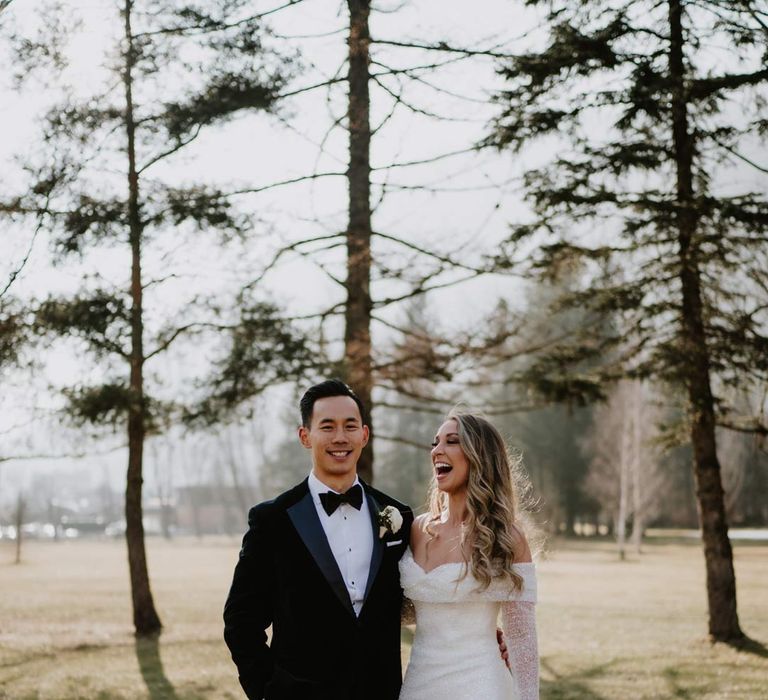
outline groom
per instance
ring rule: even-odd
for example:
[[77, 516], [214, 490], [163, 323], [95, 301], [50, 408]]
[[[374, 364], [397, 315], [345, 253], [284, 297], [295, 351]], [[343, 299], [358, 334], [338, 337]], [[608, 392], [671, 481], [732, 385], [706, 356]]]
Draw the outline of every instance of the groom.
[[[357, 479], [356, 463], [369, 438], [362, 402], [344, 382], [330, 379], [308, 389], [300, 401], [302, 423], [298, 438], [312, 455], [312, 471], [305, 481], [274, 499], [253, 507], [224, 611], [224, 636], [238, 670], [240, 682], [249, 700], [397, 700], [401, 683], [400, 634], [401, 591], [397, 564], [408, 543], [413, 514], [409, 508]], [[265, 631], [272, 624], [272, 640], [268, 645]]]

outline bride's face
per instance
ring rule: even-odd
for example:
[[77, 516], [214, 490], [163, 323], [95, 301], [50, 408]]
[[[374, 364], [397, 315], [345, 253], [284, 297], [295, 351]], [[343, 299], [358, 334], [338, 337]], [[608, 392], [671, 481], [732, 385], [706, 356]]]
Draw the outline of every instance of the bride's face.
[[468, 482], [469, 464], [459, 442], [458, 425], [456, 420], [452, 419], [442, 424], [436, 436], [432, 445], [431, 457], [436, 481], [439, 490], [448, 493], [454, 493], [466, 488]]

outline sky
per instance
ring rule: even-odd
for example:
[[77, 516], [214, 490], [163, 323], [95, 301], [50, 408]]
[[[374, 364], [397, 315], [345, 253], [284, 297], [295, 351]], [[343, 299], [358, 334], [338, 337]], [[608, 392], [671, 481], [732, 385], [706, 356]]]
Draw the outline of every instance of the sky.
[[[245, 280], [256, 278], [282, 245], [343, 230], [346, 224], [346, 183], [343, 177], [324, 177], [234, 198], [256, 220], [248, 241], [223, 243], [183, 228], [157, 238], [147, 259], [146, 279], [157, 281], [147, 293], [150, 330], [188, 316], [190, 299], [197, 293], [231, 292]], [[436, 252], [471, 261], [504, 238], [510, 224], [528, 216], [519, 177], [524, 168], [548, 152], [517, 154], [486, 151], [373, 174], [375, 183], [388, 182], [387, 194], [379, 201], [381, 186], [373, 187], [374, 229]], [[286, 100], [275, 115], [243, 115], [221, 127], [206, 129], [188, 149], [147, 172], [154, 178], [181, 185], [200, 181], [228, 189], [250, 189], [315, 173], [342, 172], [346, 166], [346, 133], [329, 127], [345, 112], [344, 85], [305, 92]], [[453, 61], [454, 55], [374, 44], [372, 73], [445, 61], [441, 68], [421, 74], [418, 83], [387, 75], [380, 78], [389, 91], [402, 91], [403, 102], [392, 114], [393, 97], [380, 87], [372, 87], [372, 125], [382, 125], [372, 140], [372, 167], [417, 161], [466, 150], [483, 138], [497, 109], [488, 98], [502, 85], [491, 59]], [[121, 484], [126, 458], [120, 434], [100, 440], [60, 427], [61, 386], [103, 379], [103, 372], [86, 359], [79, 346], [56, 344], [35, 374], [5, 373], [0, 401], [0, 455], [89, 453], [87, 458], [0, 461], [0, 498], [51, 469]], [[509, 0], [486, 0], [481, 4], [447, 0], [407, 0], [378, 3], [369, 23], [374, 40], [523, 49], [538, 40], [535, 12]], [[324, 82], [338, 71], [346, 53], [346, 4], [338, 0], [307, 0], [269, 16], [274, 48], [300, 57], [289, 91]], [[343, 248], [321, 252], [308, 246], [306, 256], [289, 254], [257, 284], [258, 297], [280, 304], [289, 315], [312, 315], [343, 299], [340, 289], [325, 272], [344, 277]], [[49, 243], [42, 234], [34, 241], [29, 260], [12, 289], [20, 297], [42, 297], [55, 293], [70, 293], [84, 284], [113, 284], [125, 288], [127, 252], [125, 246], [102, 247], [79, 262], [70, 259], [65, 266], [52, 266]], [[12, 158], [36, 153], [39, 118], [48, 108], [62, 82], [45, 87], [32, 79], [21, 93], [13, 90], [12, 71], [0, 72], [0, 117], [6, 137], [0, 141], [0, 183], [12, 192], [24, 181]], [[81, 18], [82, 28], [68, 48], [73, 62], [64, 79], [78, 99], [94, 93], [108, 77], [105, 68], [116, 31], [116, 3], [111, 0], [71, 0], [67, 5]], [[446, 328], [467, 328], [479, 322], [500, 296], [518, 305], [524, 290], [514, 278], [492, 277], [431, 293], [424, 305], [429, 316]], [[284, 438], [295, 399], [291, 391], [275, 391], [257, 402], [262, 444], [252, 446], [254, 459]], [[151, 363], [149, 376], [163, 381], [170, 396], [187, 391], [210, 349], [193, 348]], [[30, 229], [1, 223], [4, 255], [0, 256], [0, 280], [16, 269], [30, 247]], [[40, 4], [15, 0], [2, 16], [2, 27], [33, 28]], [[744, 166], [729, 169], [720, 186], [737, 190], [765, 185], [760, 175]], [[148, 451], [148, 488], [151, 493], [158, 460], [171, 460], [182, 481], [189, 455], [172, 457], [164, 446]], [[395, 262], [409, 261], [402, 247], [379, 241], [375, 253]], [[374, 298], [406, 290], [402, 284], [374, 283]], [[405, 306], [398, 305], [379, 312], [388, 322], [402, 322]], [[374, 345], [384, 346], [392, 334], [380, 323], [374, 329]], [[184, 85], [169, 85], [155, 94], [158, 101], [174, 94]], [[117, 177], [107, 163], [98, 174], [107, 184]], [[339, 322], [327, 327], [331, 342], [342, 337]], [[718, 46], [707, 46], [714, 65], [724, 58]], [[173, 435], [197, 453], [196, 438]], [[260, 0], [253, 5], [263, 10], [280, 5]], [[53, 25], [49, 9], [42, 25]], [[429, 185], [429, 191], [413, 190], [413, 185]], [[423, 112], [449, 117], [439, 121]], [[254, 440], [250, 427], [242, 439]], [[744, 107], [736, 102], [729, 107], [737, 112]]]
[[[505, 236], [508, 222], [524, 214], [518, 185], [513, 181], [521, 167], [509, 154], [487, 153], [449, 157], [434, 163], [390, 170], [388, 194], [379, 202], [380, 188], [374, 188], [374, 228], [440, 253], [470, 260]], [[345, 112], [344, 86], [314, 91], [288, 99], [275, 115], [250, 115], [206, 131], [184, 154], [154, 169], [151, 175], [179, 185], [200, 180], [223, 187], [252, 188], [317, 172], [342, 172], [346, 164], [346, 132], [328, 126]], [[146, 271], [147, 279], [163, 279], [167, 258], [173, 254], [175, 278], [159, 284], [148, 302], [163, 315], [184, 314], [190, 290], [228, 288], [260, 270], [284, 243], [343, 230], [346, 222], [346, 182], [335, 176], [238, 197], [238, 204], [258, 217], [256, 235], [245, 244], [191, 241], [189, 231], [159, 242]], [[372, 71], [450, 61], [417, 83], [389, 77], [381, 78], [389, 90], [403, 89], [403, 99], [415, 109], [399, 106], [373, 138], [372, 167], [420, 160], [469, 148], [486, 134], [495, 109], [487, 100], [499, 83], [493, 60], [452, 61], [453, 55], [374, 45]], [[120, 484], [125, 461], [121, 435], [90, 440], [59, 427], [60, 386], [100, 377], [77, 346], [57, 344], [36, 376], [7, 375], [0, 419], [5, 454], [59, 454], [85, 451], [93, 456], [75, 459], [29, 460], [0, 463], [0, 492], [50, 470], [102, 474], [105, 462], [111, 483]], [[467, 2], [380, 2], [370, 21], [372, 37], [395, 41], [511, 48], [531, 20], [516, 2], [485, 0], [482, 13]], [[299, 55], [300, 68], [290, 85], [293, 90], [324, 81], [338, 70], [346, 51], [346, 3], [309, 0], [270, 16], [274, 47]], [[340, 291], [316, 263], [343, 277], [343, 250], [306, 256], [288, 256], [260, 282], [260, 294], [295, 315], [312, 314], [343, 298]], [[87, 278], [124, 285], [127, 250], [118, 246], [104, 247], [81, 261], [53, 267], [48, 242], [40, 235], [12, 291], [21, 297], [73, 292]], [[80, 18], [82, 29], [68, 47], [72, 65], [64, 77], [72, 93], [83, 98], [105, 81], [104, 67], [115, 31], [116, 2], [75, 0], [68, 4]], [[38, 117], [47, 110], [60, 83], [47, 90], [33, 79], [19, 93], [7, 73], [0, 82], [0, 118], [9, 137], [0, 142], [1, 179], [17, 185], [22, 175], [12, 165], [13, 157], [37, 152]], [[442, 324], [463, 326], [484, 315], [497, 296], [519, 293], [513, 280], [480, 280], [430, 295], [429, 307]], [[20, 264], [30, 245], [29, 229], [3, 225], [11, 253], [0, 261], [0, 272], [5, 277]], [[3, 15], [3, 25], [28, 30], [35, 26], [38, 5], [16, 1]], [[277, 440], [282, 434], [279, 416], [290, 410], [294, 396], [278, 391], [265, 402], [275, 428], [266, 431], [265, 440]], [[188, 356], [158, 362], [152, 369], [171, 387], [183, 387], [189, 380], [177, 365], [196, 361]], [[379, 125], [392, 110], [393, 98], [375, 86], [372, 90], [372, 125]], [[402, 291], [405, 287], [388, 283], [374, 286], [374, 297]], [[381, 325], [374, 330], [374, 343], [385, 343], [390, 332]], [[391, 322], [402, 320], [403, 306], [382, 312]], [[403, 260], [403, 249], [384, 244], [395, 260]], [[450, 119], [440, 122], [414, 110], [443, 114]], [[408, 187], [428, 184], [435, 191], [419, 192]], [[382, 182], [384, 173], [375, 173], [373, 181]], [[340, 338], [339, 324], [330, 333]], [[260, 1], [259, 9], [276, 6]]]

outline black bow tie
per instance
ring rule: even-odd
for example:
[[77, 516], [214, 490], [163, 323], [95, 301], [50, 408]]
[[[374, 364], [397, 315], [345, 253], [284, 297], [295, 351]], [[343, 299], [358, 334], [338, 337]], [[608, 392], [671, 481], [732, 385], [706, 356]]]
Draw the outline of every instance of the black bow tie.
[[359, 511], [362, 505], [363, 495], [361, 484], [356, 484], [342, 494], [331, 491], [326, 492], [319, 495], [321, 503], [324, 509], [329, 516], [343, 503], [347, 503]]

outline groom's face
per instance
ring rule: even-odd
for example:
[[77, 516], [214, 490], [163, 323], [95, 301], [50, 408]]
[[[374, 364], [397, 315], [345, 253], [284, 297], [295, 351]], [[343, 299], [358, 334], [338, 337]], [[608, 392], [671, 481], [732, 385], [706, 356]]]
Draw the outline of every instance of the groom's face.
[[311, 450], [314, 471], [318, 479], [334, 481], [353, 474], [362, 450], [367, 443], [369, 435], [368, 427], [363, 424], [359, 409], [355, 401], [350, 396], [335, 396], [318, 399], [314, 404], [309, 427], [303, 426], [299, 429], [299, 436], [303, 446]]

